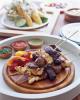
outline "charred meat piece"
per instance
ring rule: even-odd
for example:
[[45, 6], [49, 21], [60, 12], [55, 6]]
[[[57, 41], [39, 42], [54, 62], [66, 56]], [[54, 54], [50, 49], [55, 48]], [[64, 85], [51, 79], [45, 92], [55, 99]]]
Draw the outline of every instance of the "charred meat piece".
[[60, 66], [54, 66], [53, 64], [53, 68], [56, 74], [60, 73], [62, 69], [62, 66], [58, 65]]
[[45, 47], [44, 48], [45, 52], [49, 54], [49, 55], [53, 57], [53, 59], [56, 58], [57, 59], [60, 55], [60, 53], [52, 48], [53, 47], [47, 46]]
[[27, 66], [30, 68], [38, 68], [38, 67], [35, 62], [29, 62], [28, 64], [27, 62]]
[[46, 63], [50, 63], [49, 64], [53, 62], [53, 58], [47, 53], [44, 51], [46, 50], [40, 49], [38, 53], [39, 53], [39, 55], [45, 59]]
[[56, 79], [56, 74], [53, 69], [52, 66], [53, 65], [48, 64], [47, 66], [46, 64], [45, 70], [50, 81], [51, 80], [52, 81]]
[[61, 65], [61, 59], [57, 58], [59, 59], [54, 59], [54, 65]]
[[60, 49], [55, 46], [57, 45], [50, 45], [52, 48], [59, 52], [61, 52], [61, 50]]
[[49, 54], [49, 55], [53, 55], [54, 52], [52, 48], [53, 47], [47, 46], [44, 47], [45, 52]]
[[40, 56], [36, 53], [33, 53], [32, 56], [32, 60], [34, 61]]
[[56, 47], [56, 45], [50, 45], [54, 50]]
[[41, 57], [38, 57], [35, 61], [36, 64], [40, 67], [44, 67], [46, 63], [46, 61], [43, 57], [39, 56]]
[[56, 48], [56, 51], [60, 52], [62, 51], [58, 48]]
[[55, 50], [53, 52], [53, 56], [52, 54], [53, 58], [55, 58], [56, 59], [60, 57], [60, 53]]

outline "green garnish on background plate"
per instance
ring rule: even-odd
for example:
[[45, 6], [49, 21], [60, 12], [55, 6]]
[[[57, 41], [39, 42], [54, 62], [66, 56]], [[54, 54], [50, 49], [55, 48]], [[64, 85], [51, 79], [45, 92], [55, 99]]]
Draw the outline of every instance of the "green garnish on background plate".
[[25, 19], [17, 19], [15, 22], [16, 26], [19, 27], [23, 27], [27, 26], [28, 28], [28, 26]]
[[41, 17], [42, 23], [44, 23], [48, 21], [48, 18], [45, 17]]

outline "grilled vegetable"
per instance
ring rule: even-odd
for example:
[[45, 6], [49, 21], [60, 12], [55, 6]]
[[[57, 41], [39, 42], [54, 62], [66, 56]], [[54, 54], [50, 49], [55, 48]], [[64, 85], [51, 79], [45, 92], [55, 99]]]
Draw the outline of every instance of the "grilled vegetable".
[[26, 21], [28, 26], [32, 26], [32, 21], [31, 17], [26, 13], [28, 12], [25, 12], [24, 17]]
[[44, 13], [38, 10], [38, 12], [40, 17], [44, 17], [45, 16]]
[[38, 12], [36, 10], [32, 12], [32, 16], [31, 16], [33, 21], [38, 24], [42, 24], [42, 21], [40, 17]]
[[15, 23], [17, 27], [21, 27], [28, 26], [25, 19], [20, 19], [16, 20], [16, 23]]
[[18, 14], [19, 15], [25, 19], [27, 23], [28, 26], [32, 26], [32, 21], [31, 17], [27, 14], [27, 12], [22, 9], [20, 4], [19, 3], [16, 7], [16, 10]]
[[25, 51], [17, 51], [15, 54], [15, 56], [21, 56], [29, 54]]
[[18, 66], [25, 67], [23, 66], [27, 63], [26, 62], [25, 63], [26, 59], [22, 57], [18, 56], [14, 56], [14, 57], [10, 59], [7, 63], [7, 67], [8, 65], [10, 69], [10, 71], [15, 72], [16, 70], [17, 65]]
[[24, 11], [21, 6], [22, 5], [18, 4], [16, 6], [16, 10], [17, 14], [21, 16], [22, 17], [24, 17]]

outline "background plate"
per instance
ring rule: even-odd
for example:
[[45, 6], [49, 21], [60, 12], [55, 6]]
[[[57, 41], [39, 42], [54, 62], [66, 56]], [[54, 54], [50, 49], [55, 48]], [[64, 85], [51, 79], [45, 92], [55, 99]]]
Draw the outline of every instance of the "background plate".
[[77, 43], [80, 43], [80, 23], [70, 23], [72, 24], [68, 24], [62, 27], [60, 31], [60, 35], [66, 37], [67, 38], [76, 31], [79, 31], [77, 33], [70, 38], [69, 39]]
[[44, 23], [43, 23], [40, 25], [33, 23], [33, 26], [31, 27], [17, 27], [15, 24], [15, 22], [9, 20], [7, 16], [5, 14], [2, 18], [2, 24], [6, 27], [10, 29], [23, 30], [28, 30], [37, 29], [42, 27], [48, 24], [48, 21]]
[[0, 15], [0, 36], [9, 36], [20, 35], [25, 34], [25, 35], [30, 33], [28, 32], [33, 32], [34, 35], [36, 32], [41, 32], [43, 34], [44, 31], [44, 34], [52, 34], [56, 23], [58, 19], [60, 14], [59, 11], [58, 11], [55, 9], [47, 9], [48, 12], [48, 10], [52, 12], [52, 14], [49, 14], [47, 13], [49, 23], [47, 23], [49, 24], [39, 29], [28, 30], [24, 31], [26, 30], [22, 31], [24, 30], [16, 30], [10, 29], [8, 28], [3, 25], [2, 26], [2, 21], [3, 17], [6, 12], [3, 10], [1, 10]]

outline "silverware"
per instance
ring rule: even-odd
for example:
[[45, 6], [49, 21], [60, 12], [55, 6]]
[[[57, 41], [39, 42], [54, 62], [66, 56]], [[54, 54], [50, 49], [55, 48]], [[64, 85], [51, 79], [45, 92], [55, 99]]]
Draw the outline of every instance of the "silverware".
[[67, 38], [64, 39], [66, 40], [60, 40], [55, 44], [57, 47], [62, 45], [62, 44], [73, 36], [80, 31], [77, 31], [79, 30], [76, 31], [73, 33]]
[[[68, 38], [65, 38], [65, 40], [60, 40], [55, 44], [56, 46], [56, 48], [54, 50], [58, 47], [60, 46], [69, 39], [73, 36], [79, 32], [79, 30], [76, 30], [75, 32], [71, 34]], [[65, 53], [63, 54], [68, 56], [70, 54], [67, 53]], [[80, 56], [80, 53], [77, 54]], [[64, 39], [64, 37], [62, 38]], [[72, 61], [73, 61], [73, 60], [72, 59]]]

